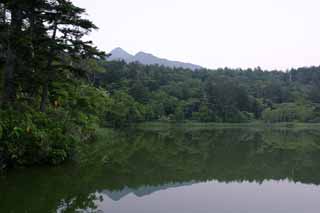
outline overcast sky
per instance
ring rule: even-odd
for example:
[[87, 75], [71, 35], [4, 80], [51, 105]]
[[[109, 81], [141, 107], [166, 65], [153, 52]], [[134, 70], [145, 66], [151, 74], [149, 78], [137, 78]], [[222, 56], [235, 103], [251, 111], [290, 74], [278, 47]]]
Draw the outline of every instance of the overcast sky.
[[100, 49], [108, 52], [116, 47], [120, 47], [133, 54], [139, 51], [145, 51], [160, 57], [198, 64], [210, 68], [224, 67], [243, 68], [259, 66], [268, 69], [285, 69], [293, 67], [319, 65], [320, 61], [320, 0], [72, 0], [76, 5], [87, 9], [88, 17], [101, 29], [90, 36]]

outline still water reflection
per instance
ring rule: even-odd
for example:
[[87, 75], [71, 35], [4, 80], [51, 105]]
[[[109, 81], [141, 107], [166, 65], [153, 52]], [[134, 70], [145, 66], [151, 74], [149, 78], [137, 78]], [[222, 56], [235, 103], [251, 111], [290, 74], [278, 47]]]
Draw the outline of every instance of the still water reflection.
[[223, 213], [296, 213], [300, 212], [315, 213], [320, 211], [320, 132], [313, 130], [291, 130], [223, 129], [184, 129], [178, 128], [173, 130], [110, 132], [108, 137], [93, 145], [88, 145], [72, 164], [55, 168], [40, 168], [16, 170], [0, 177], [0, 212], [16, 213], [27, 212], [74, 212], [139, 213], [196, 213], [210, 213], [214, 212]]

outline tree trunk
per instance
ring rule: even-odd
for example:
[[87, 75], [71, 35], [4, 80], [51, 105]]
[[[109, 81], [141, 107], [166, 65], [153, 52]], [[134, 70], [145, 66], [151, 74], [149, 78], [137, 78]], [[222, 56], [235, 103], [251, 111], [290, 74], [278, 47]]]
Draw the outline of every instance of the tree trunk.
[[46, 110], [46, 106], [48, 99], [49, 83], [49, 82], [50, 81], [46, 80], [43, 86], [42, 91], [42, 95], [41, 99], [40, 110], [41, 112], [45, 112]]
[[0, 11], [1, 9], [0, 14], [2, 24], [5, 24], [6, 20], [6, 8], [4, 4], [2, 3], [0, 3]]
[[4, 91], [2, 100], [5, 105], [15, 101], [16, 96], [16, 92], [14, 80], [14, 75], [16, 59], [10, 44], [9, 42], [7, 49], [6, 62], [4, 72]]
[[4, 105], [8, 105], [16, 100], [16, 92], [15, 77], [15, 73], [17, 66], [17, 53], [19, 44], [17, 38], [21, 33], [22, 23], [22, 13], [20, 9], [18, 8], [12, 8], [11, 11], [11, 22], [9, 31], [8, 35], [6, 61], [4, 71], [4, 91], [2, 101]]
[[[53, 74], [52, 71], [52, 66], [54, 54], [55, 51], [53, 47], [52, 46], [49, 53], [48, 60], [46, 69], [47, 71], [47, 77], [43, 84], [41, 101], [40, 106], [40, 110], [41, 112], [45, 112], [46, 110], [46, 106], [48, 101], [49, 89], [49, 84], [52, 79]], [[56, 21], [54, 24], [54, 28], [51, 40], [52, 42], [55, 41], [58, 27]]]
[[[4, 85], [4, 78], [5, 78], [3, 69], [5, 64], [6, 54], [6, 41], [7, 35], [5, 31], [4, 31], [0, 33], [0, 76], [0, 96], [0, 106], [2, 102], [2, 101]], [[0, 17], [1, 17], [0, 21], [1, 29], [6, 29], [6, 10], [5, 5], [1, 3], [0, 6]]]

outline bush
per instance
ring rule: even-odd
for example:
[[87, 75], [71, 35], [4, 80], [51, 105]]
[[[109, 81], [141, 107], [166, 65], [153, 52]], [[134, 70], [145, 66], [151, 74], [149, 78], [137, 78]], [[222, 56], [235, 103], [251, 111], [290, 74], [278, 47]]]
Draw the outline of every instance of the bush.
[[50, 113], [46, 114], [33, 111], [28, 111], [20, 112], [13, 110], [6, 110], [0, 112], [1, 121], [0, 124], [2, 131], [0, 142], [0, 149], [3, 156], [1, 160], [3, 163], [11, 165], [21, 165], [44, 164], [42, 163], [51, 164], [58, 164], [71, 157], [75, 150], [76, 142], [75, 137], [68, 131], [70, 123], [60, 119], [60, 117], [55, 113]]
[[56, 103], [48, 107], [47, 113], [43, 113], [35, 110], [28, 104], [16, 103], [14, 108], [8, 108], [0, 110], [0, 168], [6, 165], [12, 166], [17, 165], [51, 164], [54, 165], [59, 164], [73, 157], [77, 150], [77, 147], [83, 142], [91, 141], [95, 139], [96, 127], [98, 127], [100, 122], [100, 118], [106, 110], [109, 100], [109, 96], [101, 90], [87, 85], [77, 85], [73, 87], [69, 85], [62, 90], [61, 88], [54, 91], [51, 97], [51, 101]]

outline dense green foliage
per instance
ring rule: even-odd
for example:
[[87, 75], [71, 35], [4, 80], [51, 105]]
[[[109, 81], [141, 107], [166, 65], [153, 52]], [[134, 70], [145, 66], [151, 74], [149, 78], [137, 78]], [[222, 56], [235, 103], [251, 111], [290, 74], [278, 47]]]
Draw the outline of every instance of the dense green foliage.
[[55, 95], [59, 95], [59, 103], [64, 107], [58, 106], [49, 108], [45, 114], [33, 109], [27, 105], [19, 104], [19, 109], [8, 109], [0, 111], [1, 121], [0, 120], [1, 130], [1, 141], [0, 152], [2, 159], [6, 159], [7, 163], [27, 165], [42, 163], [57, 164], [67, 159], [71, 158], [77, 149], [79, 142], [84, 142], [91, 141], [95, 135], [95, 128], [99, 125], [101, 114], [108, 105], [109, 99], [104, 91], [85, 85], [78, 84], [71, 86], [65, 86], [63, 91], [55, 90]]
[[0, 113], [0, 169], [7, 165], [26, 165], [44, 163], [57, 164], [71, 158], [75, 152], [80, 142], [88, 141], [94, 137], [95, 127], [100, 124], [102, 115], [109, 102], [109, 98], [106, 91], [97, 89], [91, 85], [89, 77], [91, 73], [86, 66], [94, 66], [94, 62], [105, 55], [93, 46], [91, 41], [86, 41], [83, 37], [93, 30], [97, 28], [92, 22], [84, 18], [85, 10], [75, 6], [70, 0], [10, 0], [0, 2], [0, 73], [1, 78], [0, 91], [1, 95], [0, 102], [1, 106]]
[[[247, 122], [257, 119], [269, 122], [319, 122], [320, 108], [319, 88], [320, 82], [320, 67], [294, 69], [287, 72], [273, 71], [263, 71], [259, 68], [253, 70], [249, 69], [245, 70], [237, 69], [200, 70], [194, 71], [176, 68], [172, 69], [155, 65], [146, 66], [136, 63], [127, 64], [123, 62], [101, 62], [100, 66], [105, 70], [96, 75], [95, 80], [96, 86], [104, 88], [114, 97], [118, 99], [119, 94], [127, 94], [127, 105], [136, 108], [135, 112], [141, 116], [132, 117], [124, 116], [117, 118], [123, 121], [118, 123], [127, 123], [145, 120], [170, 120], [174, 121], [191, 120], [206, 122]], [[121, 101], [119, 102], [118, 110], [123, 106]], [[134, 107], [140, 104], [142, 107]]]

